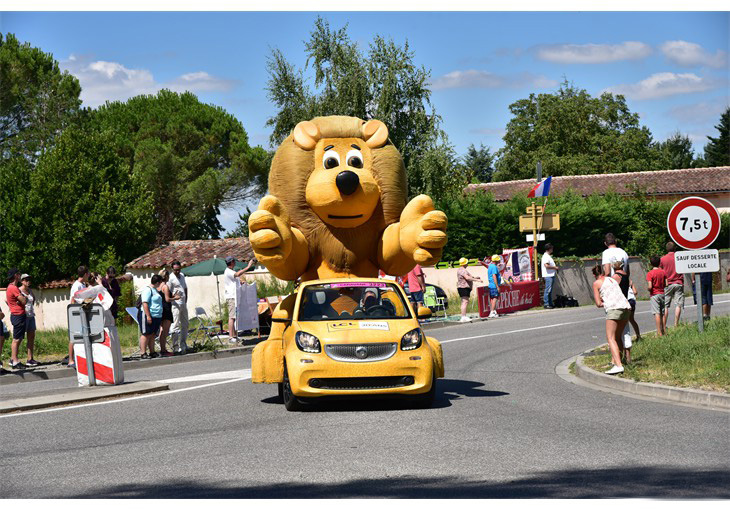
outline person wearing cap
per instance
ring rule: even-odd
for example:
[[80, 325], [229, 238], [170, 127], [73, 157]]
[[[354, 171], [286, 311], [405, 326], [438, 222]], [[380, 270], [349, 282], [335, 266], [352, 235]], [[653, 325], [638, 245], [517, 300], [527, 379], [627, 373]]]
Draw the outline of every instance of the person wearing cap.
[[11, 345], [11, 356], [10, 365], [11, 369], [21, 369], [26, 366], [18, 360], [18, 353], [20, 345], [25, 337], [27, 321], [26, 310], [25, 312], [26, 298], [20, 291], [22, 276], [19, 270], [12, 268], [8, 274], [9, 283], [6, 292], [6, 298], [11, 316], [10, 318], [13, 331], [13, 339]]
[[463, 257], [459, 261], [459, 267], [457, 271], [457, 290], [461, 299], [461, 322], [470, 322], [470, 320], [467, 316], [467, 310], [470, 296], [474, 280], [475, 281], [482, 281], [479, 277], [475, 277], [469, 273], [466, 267], [468, 264], [468, 259]]
[[236, 299], [237, 279], [251, 268], [253, 261], [249, 259], [247, 267], [236, 272], [234, 268], [236, 260], [231, 256], [227, 256], [225, 260], [227, 267], [224, 272], [224, 295], [227, 305], [229, 319], [228, 320], [229, 341], [234, 342], [237, 340], [237, 332], [235, 327], [236, 311]]
[[488, 318], [494, 318], [498, 317], [496, 309], [497, 301], [499, 294], [499, 286], [502, 282], [498, 264], [501, 260], [500, 255], [494, 254], [491, 259], [491, 263], [488, 267], [488, 280], [491, 311]]

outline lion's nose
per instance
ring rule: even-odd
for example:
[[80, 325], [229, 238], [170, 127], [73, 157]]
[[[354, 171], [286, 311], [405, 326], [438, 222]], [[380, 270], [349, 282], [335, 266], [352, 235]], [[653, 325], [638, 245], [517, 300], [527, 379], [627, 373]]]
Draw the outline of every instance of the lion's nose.
[[344, 195], [349, 195], [355, 192], [359, 185], [359, 179], [358, 175], [354, 172], [347, 170], [339, 173], [336, 178], [336, 185], [340, 192]]

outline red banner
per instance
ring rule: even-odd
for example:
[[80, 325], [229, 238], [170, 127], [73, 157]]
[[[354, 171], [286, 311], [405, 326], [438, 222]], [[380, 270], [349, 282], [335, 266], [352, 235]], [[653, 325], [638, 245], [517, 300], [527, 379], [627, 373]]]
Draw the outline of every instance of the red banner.
[[[525, 282], [515, 282], [511, 286], [505, 285], [500, 285], [496, 308], [498, 314], [508, 313], [540, 306], [539, 281], [527, 281]], [[490, 312], [490, 302], [489, 289], [487, 286], [477, 287], [477, 295], [479, 311], [479, 316], [483, 318], [488, 316]]]

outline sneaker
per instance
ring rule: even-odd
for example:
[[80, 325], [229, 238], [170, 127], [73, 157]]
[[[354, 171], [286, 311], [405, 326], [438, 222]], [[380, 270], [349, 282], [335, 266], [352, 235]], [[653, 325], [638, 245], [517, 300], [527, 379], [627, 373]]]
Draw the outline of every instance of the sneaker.
[[176, 356], [184, 355], [185, 353], [181, 350], [177, 350], [175, 351], [174, 351], [173, 355]]
[[75, 369], [76, 369], [76, 367], [75, 363], [68, 363], [68, 368]]
[[161, 357], [172, 357], [174, 354], [172, 352], [168, 351], [161, 351], [160, 354]]
[[610, 375], [614, 375], [619, 374], [624, 372], [624, 369], [621, 365], [621, 367], [614, 365], [613, 367], [603, 373]]
[[68, 365], [69, 363], [69, 357], [67, 356], [62, 360], [61, 364], [64, 365]]
[[496, 311], [492, 311], [489, 315], [489, 318], [495, 318], [499, 317], [499, 316]]
[[462, 316], [459, 322], [471, 322], [471, 320], [470, 318], [466, 316]]
[[14, 370], [19, 370], [25, 368], [25, 365], [21, 362], [19, 362], [13, 363], [11, 360], [10, 364], [10, 368]]
[[152, 352], [150, 355], [150, 358], [155, 359], [160, 357], [160, 354], [156, 352]]
[[150, 355], [146, 353], [143, 353], [140, 357], [140, 359], [145, 359], [143, 360], [150, 359]]
[[233, 337], [229, 339], [229, 343], [234, 344], [238, 343], [239, 341], [240, 340], [236, 337]]
[[36, 367], [40, 365], [36, 360], [32, 359], [26, 361], [26, 365], [29, 367]]

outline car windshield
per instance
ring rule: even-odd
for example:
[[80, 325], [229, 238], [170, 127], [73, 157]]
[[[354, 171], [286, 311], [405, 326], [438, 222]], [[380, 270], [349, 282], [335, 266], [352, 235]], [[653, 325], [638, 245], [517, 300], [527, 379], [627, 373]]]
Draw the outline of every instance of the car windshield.
[[318, 321], [339, 320], [344, 318], [356, 320], [379, 319], [402, 319], [411, 318], [411, 314], [399, 291], [394, 284], [382, 282], [345, 282], [306, 286], [303, 292], [300, 304], [298, 321]]

